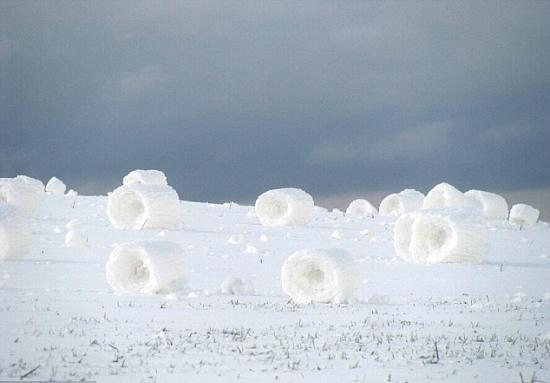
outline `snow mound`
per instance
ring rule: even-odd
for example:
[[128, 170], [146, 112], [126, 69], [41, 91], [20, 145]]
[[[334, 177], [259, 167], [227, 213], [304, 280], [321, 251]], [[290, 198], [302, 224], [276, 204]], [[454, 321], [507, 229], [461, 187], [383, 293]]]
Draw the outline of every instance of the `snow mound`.
[[0, 203], [0, 260], [13, 259], [25, 254], [29, 249], [32, 237], [32, 232], [29, 224], [26, 218], [22, 217], [18, 211], [13, 207], [4, 203]]
[[139, 169], [131, 172], [123, 178], [123, 185], [146, 184], [167, 185], [167, 179], [165, 175], [162, 171], [156, 170], [143, 170]]
[[368, 201], [364, 199], [356, 199], [350, 203], [347, 209], [345, 215], [351, 217], [356, 218], [373, 217], [378, 214], [377, 209]]
[[534, 225], [538, 220], [540, 214], [539, 210], [529, 205], [525, 204], [517, 204], [512, 207], [510, 211], [510, 215], [509, 219], [510, 223], [518, 225]]
[[15, 207], [25, 214], [32, 215], [42, 202], [45, 196], [45, 187], [41, 181], [25, 176], [18, 176], [15, 178], [0, 178], [0, 202], [5, 202]]
[[432, 263], [447, 262], [451, 263], [468, 262], [474, 263], [481, 261], [488, 251], [488, 230], [482, 216], [475, 211], [464, 209], [452, 208], [454, 209], [444, 209], [424, 210], [414, 213], [405, 214], [398, 219], [394, 228], [394, 247], [398, 256], [409, 262], [425, 262]]
[[424, 199], [422, 209], [434, 209], [456, 207], [462, 207], [480, 210], [480, 208], [477, 203], [453, 186], [447, 183], [440, 183], [430, 190]]
[[81, 227], [81, 223], [80, 220], [76, 219], [73, 219], [68, 222], [65, 227], [69, 230], [79, 229]]
[[289, 188], [278, 189], [270, 190], [260, 195], [257, 199], [255, 205], [255, 212], [262, 225], [267, 226], [281, 226], [304, 225], [310, 222], [314, 214], [314, 202], [312, 196], [300, 189]]
[[186, 281], [187, 269], [182, 248], [177, 244], [165, 241], [150, 241], [144, 242], [127, 243], [117, 246], [111, 253], [106, 266], [107, 281], [115, 292], [126, 293], [167, 293], [176, 291]]
[[479, 206], [482, 211], [484, 216], [490, 220], [506, 220], [508, 217], [508, 205], [506, 200], [501, 196], [497, 194], [479, 190], [470, 190], [464, 194], [475, 201]]
[[78, 230], [71, 229], [73, 230], [69, 230], [65, 237], [65, 247], [70, 248], [81, 248], [86, 246], [86, 238], [83, 237]]
[[132, 229], [136, 230], [145, 229], [181, 229], [181, 206], [177, 192], [168, 185], [136, 184], [131, 185], [123, 185], [114, 190], [109, 196], [108, 201], [107, 214], [112, 225], [118, 229]]
[[318, 303], [345, 303], [351, 298], [357, 279], [351, 258], [345, 250], [330, 250], [306, 249], [297, 252], [290, 256], [283, 264], [281, 273], [282, 289], [295, 302], [299, 304]]
[[222, 294], [231, 295], [254, 295], [254, 289], [252, 284], [250, 281], [246, 281], [240, 278], [236, 277], [226, 277], [222, 283], [220, 290]]
[[406, 189], [398, 193], [392, 193], [385, 197], [380, 204], [379, 209], [380, 215], [387, 216], [399, 216], [403, 214], [416, 211], [421, 209], [425, 197], [423, 193], [413, 189]]
[[66, 190], [66, 186], [61, 180], [54, 176], [48, 182], [45, 187], [45, 191], [50, 194], [60, 196], [64, 195], [64, 194]]

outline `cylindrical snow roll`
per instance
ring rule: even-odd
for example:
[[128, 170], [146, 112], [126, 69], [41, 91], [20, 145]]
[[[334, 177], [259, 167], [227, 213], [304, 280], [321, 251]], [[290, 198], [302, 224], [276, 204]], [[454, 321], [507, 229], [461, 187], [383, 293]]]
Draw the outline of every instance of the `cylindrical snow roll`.
[[180, 289], [186, 281], [187, 269], [183, 249], [177, 244], [165, 241], [150, 241], [124, 244], [117, 246], [111, 253], [106, 266], [107, 281], [115, 292], [126, 293], [167, 293]]
[[483, 218], [477, 211], [469, 209], [454, 209], [444, 209], [424, 210], [404, 215], [398, 220], [394, 229], [394, 247], [398, 255], [406, 261], [435, 263], [444, 262], [480, 262], [488, 251], [488, 230]]
[[399, 216], [403, 214], [420, 210], [422, 206], [424, 198], [424, 194], [414, 189], [406, 189], [398, 193], [391, 194], [385, 197], [380, 204], [379, 209], [380, 215], [387, 216]]
[[283, 226], [304, 225], [312, 220], [314, 213], [314, 202], [312, 196], [300, 189], [289, 188], [278, 189], [270, 190], [260, 195], [257, 199], [255, 205], [255, 212], [262, 225], [267, 226]]
[[479, 206], [483, 214], [487, 219], [492, 220], [506, 220], [508, 217], [508, 205], [505, 199], [501, 196], [497, 194], [479, 190], [471, 190], [467, 192], [466, 191], [465, 195], [475, 201]]
[[123, 178], [123, 185], [144, 184], [150, 184], [167, 185], [167, 179], [165, 175], [162, 171], [156, 170], [143, 170], [139, 169], [131, 172]]
[[25, 176], [19, 176], [15, 178], [0, 178], [0, 202], [5, 202], [15, 207], [20, 211], [31, 216], [40, 205], [45, 197], [44, 186], [41, 181]]
[[108, 201], [107, 214], [111, 223], [115, 228], [122, 229], [132, 229], [136, 230], [145, 229], [181, 229], [181, 205], [177, 192], [168, 185], [158, 185], [134, 184], [120, 186], [109, 195]]
[[64, 195], [64, 194], [66, 190], [66, 186], [61, 180], [54, 176], [50, 179], [46, 185], [45, 189], [49, 194], [61, 196]]
[[430, 191], [426, 196], [423, 201], [422, 209], [430, 209], [449, 208], [453, 207], [460, 208], [468, 208], [480, 210], [480, 206], [474, 201], [453, 186], [447, 183], [440, 183], [430, 190]]
[[356, 218], [373, 217], [377, 215], [378, 213], [377, 209], [368, 201], [364, 199], [356, 199], [350, 203], [346, 211], [346, 216]]
[[533, 225], [537, 222], [540, 215], [540, 211], [532, 206], [525, 204], [517, 204], [512, 207], [510, 211], [510, 215], [509, 219], [510, 223], [518, 225]]
[[306, 249], [297, 252], [290, 256], [283, 264], [281, 273], [282, 289], [295, 302], [299, 304], [318, 303], [345, 303], [351, 299], [356, 283], [356, 277], [354, 265], [348, 253], [344, 250], [332, 250]]
[[28, 252], [31, 243], [32, 233], [29, 223], [26, 218], [20, 215], [16, 208], [5, 203], [0, 203], [0, 260], [15, 259], [23, 255]]

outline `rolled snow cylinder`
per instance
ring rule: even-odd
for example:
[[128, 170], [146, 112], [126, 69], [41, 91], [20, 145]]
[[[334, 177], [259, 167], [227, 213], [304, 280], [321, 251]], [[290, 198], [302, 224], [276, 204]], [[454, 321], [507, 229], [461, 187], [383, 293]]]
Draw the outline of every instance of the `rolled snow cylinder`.
[[139, 169], [131, 172], [123, 178], [123, 185], [146, 184], [167, 185], [167, 179], [165, 175], [162, 171], [156, 170], [143, 170]]
[[409, 262], [419, 262], [438, 263], [442, 262], [457, 263], [466, 262], [475, 263], [481, 261], [488, 251], [488, 230], [483, 218], [478, 212], [470, 209], [445, 209], [423, 210], [401, 216], [396, 223], [394, 230], [394, 247], [398, 256]]
[[470, 208], [480, 210], [480, 207], [477, 203], [453, 186], [447, 183], [440, 183], [430, 190], [430, 191], [426, 196], [423, 201], [422, 209], [433, 209], [457, 207], [458, 208]]
[[0, 203], [0, 260], [15, 259], [27, 253], [31, 244], [32, 234], [31, 228], [27, 219], [21, 215], [19, 211], [16, 208], [5, 203]]
[[122, 244], [116, 247], [111, 253], [106, 266], [106, 274], [108, 283], [115, 292], [126, 293], [168, 293], [180, 289], [186, 281], [187, 269], [183, 250], [178, 244], [166, 241], [148, 241]]
[[64, 194], [66, 190], [66, 186], [61, 180], [54, 176], [50, 179], [46, 185], [45, 190], [47, 192], [50, 194], [60, 196], [64, 195]]
[[540, 214], [539, 210], [529, 205], [519, 203], [521, 204], [516, 204], [511, 208], [509, 220], [511, 224], [522, 225], [534, 225], [538, 221]]
[[378, 214], [378, 210], [368, 201], [364, 199], [356, 199], [350, 203], [346, 210], [346, 216], [352, 217], [354, 218], [373, 217]]
[[87, 243], [86, 238], [83, 237], [78, 230], [72, 229], [67, 232], [67, 233], [65, 237], [65, 247], [70, 248], [79, 248], [86, 247]]
[[34, 212], [40, 205], [45, 197], [44, 186], [41, 181], [25, 176], [18, 176], [14, 178], [0, 178], [0, 202], [5, 202], [15, 207], [24, 214], [32, 215]]
[[466, 191], [465, 195], [475, 201], [479, 206], [483, 214], [487, 219], [492, 220], [506, 220], [508, 217], [508, 205], [505, 199], [501, 196], [497, 194], [479, 190], [471, 190], [467, 192]]
[[394, 193], [390, 194], [383, 199], [379, 207], [379, 214], [385, 216], [399, 216], [403, 214], [416, 211], [421, 209], [424, 199], [424, 194], [414, 189], [406, 189], [398, 193]]
[[294, 253], [283, 264], [281, 273], [282, 289], [295, 302], [299, 304], [318, 303], [345, 303], [351, 299], [356, 283], [355, 269], [350, 256], [345, 250], [333, 250], [305, 249]]
[[123, 185], [114, 190], [109, 196], [108, 201], [107, 214], [110, 221], [113, 226], [118, 229], [132, 229], [136, 230], [145, 229], [181, 229], [181, 205], [177, 192], [167, 185], [133, 184], [131, 185]]
[[281, 188], [267, 191], [258, 197], [255, 204], [255, 212], [262, 225], [267, 226], [281, 226], [304, 225], [312, 220], [314, 213], [314, 202], [312, 196], [300, 189], [290, 188]]

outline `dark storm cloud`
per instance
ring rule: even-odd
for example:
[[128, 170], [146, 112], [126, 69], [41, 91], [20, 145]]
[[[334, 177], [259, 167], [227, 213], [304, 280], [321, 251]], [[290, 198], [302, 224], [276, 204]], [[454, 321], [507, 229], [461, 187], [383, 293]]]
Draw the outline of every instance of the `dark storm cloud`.
[[405, 187], [427, 188], [444, 179], [464, 189], [477, 188], [501, 191], [550, 187], [550, 97], [549, 2], [390, 3], [336, 2], [161, 2], [4, 2], [0, 4], [1, 21], [0, 56], [1, 80], [0, 141], [1, 176], [25, 173], [44, 179], [55, 174], [84, 193], [104, 193], [116, 186], [127, 171], [142, 167], [163, 169], [183, 198], [199, 200], [249, 200], [265, 189], [280, 186], [301, 186], [320, 196], [358, 191], [395, 190]]

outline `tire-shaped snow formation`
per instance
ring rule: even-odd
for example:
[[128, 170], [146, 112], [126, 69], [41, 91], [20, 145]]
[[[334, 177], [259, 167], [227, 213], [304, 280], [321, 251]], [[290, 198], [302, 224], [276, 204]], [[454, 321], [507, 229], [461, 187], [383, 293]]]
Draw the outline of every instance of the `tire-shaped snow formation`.
[[422, 209], [433, 209], [457, 207], [458, 208], [469, 208], [479, 210], [482, 208], [477, 203], [453, 186], [447, 183], [440, 183], [430, 190], [424, 199]]
[[178, 244], [165, 241], [151, 241], [147, 242], [140, 242], [128, 243], [117, 246], [111, 253], [106, 266], [106, 274], [107, 280], [113, 291], [121, 293], [168, 293], [180, 289], [186, 281], [188, 270], [186, 264], [183, 250]]
[[23, 217], [16, 208], [5, 203], [0, 203], [0, 261], [11, 259], [16, 259], [28, 252], [31, 243], [32, 235], [32, 231], [27, 218]]
[[510, 213], [509, 220], [511, 224], [520, 225], [534, 225], [538, 221], [540, 214], [539, 210], [529, 205], [525, 204], [516, 204], [511, 208]]
[[385, 197], [380, 204], [379, 209], [379, 214], [385, 216], [399, 216], [403, 214], [416, 211], [421, 209], [425, 195], [422, 193], [413, 189], [406, 189], [398, 193], [393, 193]]
[[297, 252], [290, 256], [283, 264], [281, 273], [282, 289], [295, 302], [299, 304], [318, 303], [346, 303], [351, 299], [356, 283], [355, 269], [350, 256], [345, 250], [330, 250], [306, 249]]
[[270, 190], [260, 195], [257, 199], [255, 205], [255, 212], [262, 225], [267, 226], [284, 226], [305, 225], [310, 222], [313, 217], [315, 211], [313, 197], [301, 189], [289, 188], [278, 189]]
[[27, 176], [18, 176], [14, 178], [0, 178], [0, 203], [3, 202], [7, 203], [17, 208], [21, 212], [27, 215], [32, 215], [41, 204], [45, 196], [45, 185], [40, 181]]
[[167, 185], [167, 179], [165, 175], [162, 171], [156, 170], [144, 170], [138, 169], [131, 172], [123, 178], [123, 185], [144, 184], [148, 184]]
[[497, 194], [479, 190], [471, 190], [467, 192], [466, 191], [465, 195], [475, 201], [480, 207], [483, 214], [487, 219], [492, 220], [506, 220], [508, 217], [509, 210], [507, 201], [501, 196]]
[[131, 185], [123, 185], [114, 190], [109, 196], [108, 201], [107, 214], [110, 221], [113, 226], [118, 229], [132, 229], [136, 230], [145, 229], [181, 229], [181, 205], [177, 192], [168, 185], [133, 184]]
[[378, 214], [378, 210], [368, 201], [364, 199], [356, 199], [350, 203], [346, 210], [346, 216], [354, 218], [363, 218], [368, 217], [372, 218]]
[[400, 217], [396, 223], [394, 230], [394, 247], [398, 256], [409, 262], [447, 263], [476, 263], [482, 260], [488, 251], [488, 230], [483, 217], [476, 210], [452, 208], [454, 209], [445, 209], [423, 210], [414, 213], [409, 213]]
[[61, 180], [54, 176], [50, 179], [46, 185], [45, 190], [47, 192], [50, 194], [60, 196], [64, 195], [64, 194], [66, 190], [66, 186]]

